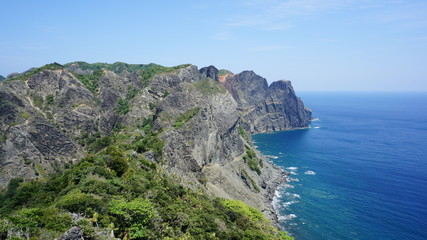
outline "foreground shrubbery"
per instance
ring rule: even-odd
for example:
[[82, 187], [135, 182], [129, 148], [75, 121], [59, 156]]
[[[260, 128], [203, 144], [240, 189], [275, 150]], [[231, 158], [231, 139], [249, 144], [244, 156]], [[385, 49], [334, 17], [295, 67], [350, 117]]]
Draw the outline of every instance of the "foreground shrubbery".
[[157, 158], [161, 158], [162, 141], [152, 132], [129, 143], [118, 143], [114, 136], [110, 136], [108, 141], [91, 150], [96, 151], [64, 171], [36, 181], [22, 182], [19, 178], [11, 181], [8, 188], [0, 195], [0, 239], [5, 239], [8, 234], [10, 239], [24, 239], [28, 237], [32, 239], [52, 239], [58, 237], [72, 226], [78, 226], [83, 230], [85, 239], [104, 239], [113, 229], [116, 237], [124, 239], [286, 239], [287, 235], [276, 231], [260, 212], [239, 201], [212, 198], [201, 192], [195, 192], [179, 184], [164, 173], [157, 163], [148, 161], [135, 152], [154, 151]]

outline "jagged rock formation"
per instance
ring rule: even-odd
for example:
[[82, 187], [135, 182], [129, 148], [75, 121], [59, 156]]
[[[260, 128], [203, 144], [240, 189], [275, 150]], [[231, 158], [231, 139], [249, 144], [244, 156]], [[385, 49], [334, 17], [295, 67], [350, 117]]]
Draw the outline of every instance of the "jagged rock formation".
[[164, 168], [188, 187], [195, 189], [201, 188], [216, 196], [239, 199], [263, 211], [272, 218], [271, 197], [276, 187], [283, 179], [284, 172], [267, 161], [263, 162], [260, 174], [249, 168], [243, 157], [251, 147], [250, 140], [242, 134], [243, 128], [253, 133], [308, 127], [310, 113], [295, 94], [289, 81], [281, 81], [268, 85], [266, 80], [251, 71], [226, 76], [225, 81], [219, 82], [218, 70], [212, 66], [200, 69], [193, 65], [185, 65], [169, 68], [153, 64], [143, 65], [131, 65], [122, 63], [108, 64], [91, 64], [76, 62], [64, 65], [52, 64], [18, 74], [13, 74], [0, 83], [0, 187], [6, 187], [11, 178], [21, 177], [27, 180], [43, 177], [49, 172], [59, 170], [83, 157], [87, 152], [87, 139], [106, 136], [113, 132], [127, 131], [137, 135], [148, 134], [141, 127], [142, 123], [151, 118], [153, 129], [160, 133], [159, 138], [164, 141], [162, 157], [151, 151], [142, 152], [147, 160], [161, 162]]
[[290, 81], [282, 80], [274, 82], [269, 86], [266, 80], [252, 71], [245, 71], [235, 75], [228, 75], [222, 83], [225, 88], [232, 94], [233, 98], [237, 101], [239, 109], [242, 113], [243, 117], [246, 121], [245, 128], [252, 133], [259, 133], [286, 130], [307, 127], [311, 118], [311, 111], [305, 107], [300, 98], [296, 96]]

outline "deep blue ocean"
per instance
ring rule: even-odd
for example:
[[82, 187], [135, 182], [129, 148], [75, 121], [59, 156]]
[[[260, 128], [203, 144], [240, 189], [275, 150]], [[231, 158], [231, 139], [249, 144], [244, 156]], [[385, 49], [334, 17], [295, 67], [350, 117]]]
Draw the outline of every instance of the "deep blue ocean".
[[297, 240], [336, 239], [408, 239], [412, 240], [427, 239], [427, 93], [306, 93], [299, 94], [306, 106], [312, 109], [314, 118], [319, 119], [312, 122], [310, 129], [288, 131], [254, 135], [253, 139], [258, 149], [265, 155], [269, 155], [273, 162], [290, 172], [288, 184], [283, 186], [277, 191], [274, 203], [279, 213], [282, 226]]

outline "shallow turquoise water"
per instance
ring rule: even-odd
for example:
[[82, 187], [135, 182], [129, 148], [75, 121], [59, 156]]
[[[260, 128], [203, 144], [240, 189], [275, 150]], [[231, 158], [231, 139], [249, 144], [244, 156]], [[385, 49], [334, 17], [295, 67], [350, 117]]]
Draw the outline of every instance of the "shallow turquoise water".
[[289, 184], [278, 190], [275, 204], [279, 212], [283, 227], [289, 231], [297, 240], [314, 239], [427, 239], [427, 93], [304, 93], [300, 95], [306, 105], [313, 110], [313, 117], [320, 119], [313, 122], [311, 129], [280, 132], [269, 134], [257, 134], [253, 138], [259, 150], [266, 155], [276, 156], [271, 160], [291, 172]]

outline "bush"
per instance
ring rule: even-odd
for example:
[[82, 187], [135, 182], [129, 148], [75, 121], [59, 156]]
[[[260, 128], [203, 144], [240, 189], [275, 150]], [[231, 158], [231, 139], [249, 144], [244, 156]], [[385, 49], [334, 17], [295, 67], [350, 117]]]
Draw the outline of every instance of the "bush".
[[122, 198], [116, 198], [111, 201], [109, 205], [109, 210], [112, 215], [116, 217], [115, 225], [120, 227], [122, 229], [121, 236], [129, 236], [130, 239], [138, 239], [142, 238], [146, 236], [147, 228], [150, 224], [152, 218], [156, 217], [155, 211], [152, 203], [145, 199], [139, 198], [135, 199], [131, 201], [127, 201]]
[[53, 105], [54, 103], [54, 96], [52, 94], [48, 94], [50, 95], [47, 95], [46, 99], [46, 103], [49, 105]]
[[76, 77], [78, 79], [85, 85], [88, 90], [94, 94], [96, 94], [97, 91], [99, 86], [99, 80], [102, 76], [103, 75], [103, 71], [101, 70], [96, 70], [91, 73], [93, 74], [80, 74], [74, 73], [74, 74]]
[[222, 203], [226, 208], [232, 211], [247, 217], [253, 221], [254, 222], [260, 221], [267, 222], [269, 222], [268, 221], [262, 213], [254, 208], [251, 207], [245, 204], [241, 201], [228, 199], [229, 200], [223, 200]]
[[42, 210], [43, 214], [41, 221], [45, 228], [48, 229], [52, 230], [56, 232], [63, 232], [70, 228], [72, 225], [72, 218], [70, 214], [68, 213], [61, 213], [59, 209], [53, 208], [47, 208], [49, 209], [44, 209]]
[[76, 189], [71, 191], [66, 195], [59, 199], [56, 205], [60, 208], [74, 213], [80, 213], [86, 216], [92, 216], [95, 211], [101, 211], [103, 204], [101, 198], [93, 194], [87, 194], [82, 192], [78, 189]]
[[144, 153], [144, 152], [152, 150], [156, 158], [161, 158], [163, 154], [163, 148], [165, 144], [158, 136], [158, 133], [152, 132], [150, 132], [142, 137], [142, 139], [140, 139], [134, 142], [135, 150], [139, 153]]
[[246, 162], [250, 169], [256, 172], [257, 172], [258, 175], [261, 175], [261, 169], [259, 168], [262, 163], [260, 159], [258, 159], [254, 151], [248, 147], [246, 145], [246, 153], [243, 157], [244, 161]]

